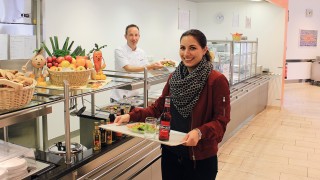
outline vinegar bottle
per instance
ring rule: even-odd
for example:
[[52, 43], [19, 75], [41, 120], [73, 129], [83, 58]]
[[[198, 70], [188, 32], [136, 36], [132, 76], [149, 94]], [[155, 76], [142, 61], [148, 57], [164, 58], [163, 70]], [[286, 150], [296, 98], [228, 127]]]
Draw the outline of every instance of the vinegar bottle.
[[101, 135], [99, 127], [99, 122], [94, 122], [94, 127], [95, 125], [93, 133], [93, 150], [100, 150], [101, 148]]
[[[106, 136], [106, 140], [107, 142], [106, 141], [107, 145], [113, 144], [112, 143], [112, 131], [108, 130], [106, 130], [107, 135]], [[110, 118], [107, 118], [106, 120], [106, 124], [110, 124]]]
[[[100, 128], [101, 138], [101, 146], [104, 147], [106, 146], [107, 142], [107, 133], [105, 129], [104, 128]], [[100, 124], [103, 125], [105, 125], [105, 120], [100, 120]]]
[[168, 141], [170, 136], [170, 123], [171, 119], [170, 108], [170, 97], [166, 95], [164, 108], [163, 112], [160, 117], [159, 135], [159, 140], [164, 141]]

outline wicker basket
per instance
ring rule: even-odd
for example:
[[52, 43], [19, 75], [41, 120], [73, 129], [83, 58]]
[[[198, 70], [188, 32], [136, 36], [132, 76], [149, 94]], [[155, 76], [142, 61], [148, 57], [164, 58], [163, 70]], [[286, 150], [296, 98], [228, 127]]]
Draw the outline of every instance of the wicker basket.
[[233, 41], [238, 41], [236, 42], [241, 41], [242, 35], [243, 34], [232, 34], [232, 37]]
[[66, 80], [68, 81], [70, 86], [83, 86], [87, 84], [89, 78], [92, 71], [92, 69], [88, 69], [90, 70], [78, 71], [54, 71], [48, 70], [49, 72], [50, 81], [52, 85], [60, 86], [64, 86], [64, 85], [63, 81]]
[[22, 87], [22, 85], [5, 79], [1, 79], [0, 81], [0, 85], [6, 85], [11, 87], [0, 88], [0, 95], [1, 99], [0, 104], [0, 110], [8, 110], [20, 108], [28, 104], [31, 100], [32, 99], [35, 88], [37, 82], [34, 79], [32, 85], [24, 87]]

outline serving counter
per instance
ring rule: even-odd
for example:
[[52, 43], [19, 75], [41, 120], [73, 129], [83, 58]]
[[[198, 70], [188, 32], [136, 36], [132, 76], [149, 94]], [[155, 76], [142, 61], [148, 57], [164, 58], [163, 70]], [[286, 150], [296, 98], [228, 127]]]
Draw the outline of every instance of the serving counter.
[[[119, 88], [126, 89], [132, 89], [143, 88], [143, 105], [147, 106], [150, 86], [166, 82], [169, 74], [175, 69], [169, 69], [162, 71], [147, 72], [135, 74], [110, 71], [104, 72], [111, 81], [102, 87], [95, 89], [74, 89], [67, 87], [59, 89], [45, 88], [37, 87], [31, 103], [24, 107], [19, 109], [7, 111], [0, 111], [0, 126], [3, 130], [3, 139], [12, 143], [11, 133], [17, 133], [15, 129], [10, 129], [16, 125], [28, 122], [33, 122], [29, 127], [31, 133], [35, 135], [30, 137], [26, 134], [20, 135], [14, 143], [27, 147], [23, 142], [31, 138], [35, 141], [34, 151], [39, 167], [35, 172], [30, 172], [28, 179], [101, 179], [105, 178], [116, 179], [131, 179], [135, 177], [142, 177], [146, 179], [161, 179], [160, 162], [161, 155], [160, 148], [161, 144], [136, 137], [124, 136], [98, 151], [93, 151], [91, 143], [83, 142], [83, 136], [90, 140], [93, 128], [86, 125], [80, 127], [78, 137], [71, 137], [69, 123], [70, 112], [74, 110], [73, 103], [75, 99], [85, 96], [91, 97], [91, 108], [79, 115], [80, 124], [87, 120], [92, 126], [94, 122], [102, 119], [106, 119], [108, 114], [97, 110], [94, 95], [98, 93], [108, 92], [113, 89]], [[231, 119], [223, 142], [230, 138], [240, 125], [249, 118], [263, 110], [266, 106], [268, 93], [268, 81], [273, 77], [266, 75], [260, 75], [246, 80], [231, 87]], [[49, 129], [47, 115], [52, 113], [52, 106], [58, 103], [64, 103], [64, 111], [54, 113], [64, 113], [65, 123], [62, 128], [65, 128], [65, 143], [67, 147], [70, 141], [84, 145], [83, 150], [76, 154], [71, 154], [70, 148], [66, 148], [66, 153], [61, 155], [48, 152], [47, 148], [53, 144], [48, 144], [48, 134], [47, 130]], [[242, 103], [247, 103], [246, 109], [242, 111], [238, 110], [244, 107]]]
[[[77, 155], [71, 154], [70, 145], [71, 137], [70, 134], [70, 115], [75, 107], [71, 106], [76, 99], [85, 96], [91, 96], [91, 108], [88, 113], [91, 119], [98, 118], [106, 119], [96, 111], [95, 100], [94, 94], [102, 92], [107, 92], [112, 89], [120, 88], [127, 89], [137, 89], [142, 87], [144, 90], [144, 104], [147, 104], [148, 94], [148, 90], [151, 85], [166, 82], [168, 75], [173, 69], [168, 68], [160, 71], [151, 71], [143, 73], [132, 73], [108, 71], [103, 72], [108, 76], [108, 83], [99, 88], [70, 88], [67, 81], [64, 88], [36, 87], [34, 95], [30, 103], [26, 106], [18, 109], [10, 110], [4, 110], [0, 111], [0, 124], [2, 139], [10, 142], [34, 149], [39, 166], [35, 173], [30, 172], [30, 179], [55, 179], [67, 177], [68, 180], [70, 175], [75, 176], [72, 172], [90, 162], [95, 163], [94, 159], [101, 159], [100, 156], [105, 157], [101, 161], [106, 161], [115, 157], [114, 153], [110, 156], [112, 150], [116, 148], [115, 152], [121, 154], [121, 149], [124, 151], [132, 148], [134, 144], [139, 144], [140, 140], [145, 144], [150, 144], [139, 138], [124, 137], [114, 142], [113, 144], [103, 148], [99, 151], [92, 151], [91, 144], [87, 144], [83, 150]], [[48, 120], [47, 115], [52, 113], [52, 106], [59, 103], [64, 103], [64, 112], [54, 112], [64, 114], [65, 119], [64, 123], [60, 127], [65, 129], [65, 136], [66, 152], [63, 156], [51, 153], [46, 149], [54, 144], [48, 144]], [[71, 141], [81, 144], [79, 138], [76, 138]], [[90, 135], [93, 129], [87, 129], [85, 126], [84, 128]], [[153, 143], [147, 146], [160, 146]], [[86, 168], [80, 171], [90, 170], [90, 168]], [[132, 140], [133, 144], [125, 143]], [[43, 168], [39, 167], [44, 163]], [[26, 134], [21, 134], [22, 130]]]

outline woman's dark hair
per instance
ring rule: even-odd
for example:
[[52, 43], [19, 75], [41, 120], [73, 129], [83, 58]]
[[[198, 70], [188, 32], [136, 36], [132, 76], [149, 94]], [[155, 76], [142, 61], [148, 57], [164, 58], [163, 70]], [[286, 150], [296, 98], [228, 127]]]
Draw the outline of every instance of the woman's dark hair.
[[127, 26], [125, 31], [125, 35], [127, 35], [128, 29], [132, 27], [134, 27], [138, 29], [139, 31], [139, 27], [138, 26], [134, 24], [131, 24]]
[[[195, 29], [191, 29], [187, 31], [182, 34], [180, 40], [181, 42], [181, 39], [185, 36], [193, 36], [195, 38], [202, 48], [205, 48], [207, 45], [207, 41], [206, 36], [199, 30]], [[211, 61], [212, 57], [211, 57], [209, 52], [208, 49], [205, 55], [205, 58], [209, 61]]]

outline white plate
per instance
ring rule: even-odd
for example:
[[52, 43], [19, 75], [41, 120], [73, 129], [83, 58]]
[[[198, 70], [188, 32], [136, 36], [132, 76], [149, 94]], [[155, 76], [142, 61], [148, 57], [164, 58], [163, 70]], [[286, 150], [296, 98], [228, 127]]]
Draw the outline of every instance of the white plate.
[[[170, 137], [169, 141], [160, 141], [157, 136], [155, 139], [147, 139], [149, 140], [170, 146], [175, 146], [185, 143], [181, 140], [185, 137], [186, 133], [178, 132], [179, 131], [170, 130]], [[120, 132], [124, 134], [136, 137], [145, 138], [144, 135], [145, 134], [137, 133], [133, 132], [128, 129], [126, 125], [106, 124], [108, 125], [101, 125], [100, 127], [105, 129], [113, 131]]]

